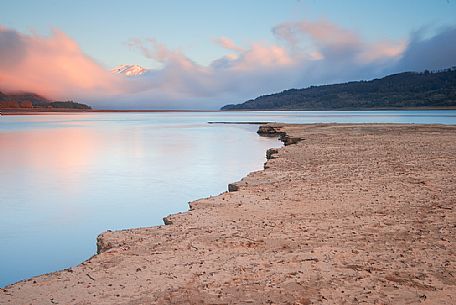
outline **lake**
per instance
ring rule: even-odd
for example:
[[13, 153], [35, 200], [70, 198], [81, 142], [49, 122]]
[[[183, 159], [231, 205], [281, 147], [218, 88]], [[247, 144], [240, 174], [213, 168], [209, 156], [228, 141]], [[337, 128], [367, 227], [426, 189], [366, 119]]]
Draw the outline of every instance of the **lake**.
[[209, 121], [263, 121], [298, 123], [334, 122], [345, 123], [391, 123], [456, 124], [456, 111], [433, 111], [256, 112], [173, 112], [151, 113], [83, 113], [0, 116], [0, 242], [0, 287], [28, 277], [73, 266], [92, 256], [96, 250], [96, 236], [103, 231], [162, 224], [162, 218], [168, 214], [187, 210], [189, 201], [218, 194], [226, 190], [228, 183], [236, 181], [252, 171], [262, 169], [267, 148], [282, 146], [278, 139], [259, 137], [256, 133], [257, 125], [232, 125], [208, 124]]

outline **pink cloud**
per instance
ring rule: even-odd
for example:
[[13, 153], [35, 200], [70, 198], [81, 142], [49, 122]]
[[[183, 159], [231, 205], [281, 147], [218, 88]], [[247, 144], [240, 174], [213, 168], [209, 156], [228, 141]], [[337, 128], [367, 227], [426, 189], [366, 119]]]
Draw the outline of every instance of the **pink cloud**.
[[171, 64], [178, 65], [185, 68], [190, 68], [196, 65], [195, 63], [180, 51], [176, 50], [172, 50], [168, 48], [163, 44], [159, 42], [153, 38], [149, 38], [145, 40], [133, 39], [129, 42], [129, 46], [138, 49], [142, 52], [144, 56], [162, 64]]
[[402, 40], [397, 42], [389, 41], [385, 41], [377, 42], [367, 46], [359, 55], [360, 62], [367, 63], [374, 61], [381, 60], [385, 60], [394, 59], [399, 60], [401, 56], [404, 52], [407, 46], [406, 40]]
[[289, 65], [293, 63], [294, 59], [290, 56], [285, 48], [275, 45], [266, 45], [258, 43], [254, 43], [251, 47], [240, 54], [238, 58], [233, 61], [233, 68], [241, 70], [254, 70], [261, 67], [270, 67], [279, 68], [280, 66]]
[[317, 46], [322, 47], [329, 46], [338, 47], [358, 45], [360, 42], [360, 38], [353, 32], [338, 26], [330, 22], [323, 20], [313, 22], [303, 20], [305, 21], [293, 22], [288, 22], [277, 25], [272, 30], [275, 35], [280, 38], [286, 40], [289, 44], [294, 46], [298, 44], [302, 41], [303, 37], [309, 37]]
[[0, 50], [0, 55], [4, 60], [0, 60], [0, 89], [8, 91], [31, 91], [55, 98], [67, 99], [76, 96], [90, 96], [116, 94], [123, 91], [119, 84], [120, 80], [102, 67], [87, 55], [83, 53], [76, 42], [59, 30], [54, 30], [50, 36], [46, 37], [35, 34], [28, 35], [4, 28], [0, 28], [0, 39], [2, 46]]
[[240, 47], [230, 39], [222, 36], [223, 37], [220, 37], [215, 40], [217, 44], [218, 44], [224, 48], [230, 50], [240, 52], [244, 51], [244, 49]]
[[[0, 90], [21, 90], [30, 91], [62, 99], [74, 98], [89, 102], [97, 108], [134, 108], [215, 109], [225, 104], [241, 102], [246, 99], [291, 88], [300, 88], [313, 85], [379, 77], [405, 67], [409, 70], [426, 62], [430, 62], [428, 69], [454, 64], [454, 51], [445, 44], [456, 39], [456, 30], [448, 29], [429, 40], [412, 39], [408, 44], [405, 39], [398, 41], [367, 41], [355, 32], [324, 20], [313, 22], [309, 21], [287, 22], [278, 25], [271, 30], [277, 39], [275, 43], [253, 42], [248, 46], [241, 48], [234, 41], [222, 36], [215, 41], [227, 50], [227, 54], [214, 60], [208, 65], [202, 65], [192, 60], [181, 50], [173, 50], [153, 38], [131, 40], [129, 45], [161, 67], [132, 78], [115, 75], [82, 52], [76, 42], [60, 31], [55, 31], [48, 37], [31, 34], [23, 34], [0, 27]], [[436, 56], [429, 56], [435, 51], [436, 47], [444, 51], [436, 63]]]

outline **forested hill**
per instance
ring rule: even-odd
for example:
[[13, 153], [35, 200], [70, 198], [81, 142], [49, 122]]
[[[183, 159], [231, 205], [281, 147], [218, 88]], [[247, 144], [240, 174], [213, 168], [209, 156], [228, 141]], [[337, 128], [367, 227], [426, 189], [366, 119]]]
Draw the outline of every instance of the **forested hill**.
[[456, 107], [456, 67], [453, 68], [437, 72], [426, 71], [422, 73], [408, 72], [390, 75], [383, 78], [369, 81], [358, 81], [331, 85], [313, 86], [303, 89], [293, 89], [274, 94], [261, 96], [238, 105], [226, 105], [220, 110], [345, 110], [368, 109], [406, 108], [424, 107]]
[[70, 109], [85, 110], [89, 110], [92, 108], [87, 105], [71, 101], [53, 101], [34, 93], [25, 93], [7, 94], [0, 92], [0, 109], [18, 109], [22, 110], [33, 109], [46, 109], [50, 110], [55, 109]]

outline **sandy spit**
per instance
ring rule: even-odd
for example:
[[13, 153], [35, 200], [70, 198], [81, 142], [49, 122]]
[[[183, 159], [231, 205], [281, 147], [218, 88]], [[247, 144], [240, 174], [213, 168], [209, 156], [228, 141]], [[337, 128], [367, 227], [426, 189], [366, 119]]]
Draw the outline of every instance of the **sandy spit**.
[[76, 267], [23, 281], [0, 290], [0, 304], [264, 304], [456, 304], [456, 127], [433, 125], [286, 125], [274, 124], [262, 128], [265, 132], [286, 134], [288, 146], [268, 152], [269, 159], [263, 171], [255, 172], [229, 187], [233, 191], [193, 202], [190, 211], [167, 217], [163, 226], [102, 233], [98, 238], [99, 254]]

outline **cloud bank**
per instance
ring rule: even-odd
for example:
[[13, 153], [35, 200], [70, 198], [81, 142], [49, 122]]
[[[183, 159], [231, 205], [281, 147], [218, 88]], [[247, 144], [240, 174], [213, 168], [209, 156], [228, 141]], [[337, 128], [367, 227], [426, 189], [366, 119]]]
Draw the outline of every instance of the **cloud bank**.
[[51, 36], [45, 37], [34, 34], [30, 35], [22, 34], [10, 29], [0, 28], [0, 90], [11, 91], [26, 91], [35, 92], [55, 98], [66, 99], [70, 97], [85, 98], [101, 96], [105, 93], [114, 94], [125, 92], [122, 86], [123, 80], [113, 75], [88, 56], [83, 53], [75, 41], [59, 30], [54, 30]]
[[201, 65], [187, 57], [182, 51], [170, 49], [153, 38], [131, 40], [128, 44], [155, 63], [160, 63], [161, 67], [135, 77], [115, 75], [82, 52], [77, 43], [61, 31], [56, 30], [48, 37], [20, 33], [0, 26], [0, 90], [12, 91], [16, 90], [31, 91], [60, 99], [73, 99], [88, 103], [98, 108], [177, 109], [216, 109], [227, 103], [238, 103], [260, 95], [297, 87], [380, 77], [386, 74], [404, 71], [421, 71], [425, 69], [440, 69], [456, 65], [456, 27], [441, 28], [434, 36], [425, 39], [422, 32], [412, 33], [411, 38], [398, 41], [367, 41], [354, 32], [325, 20], [315, 21], [286, 22], [273, 27], [272, 32], [276, 43], [254, 42], [247, 46], [241, 46], [227, 37], [216, 38], [214, 42], [227, 51], [226, 55], [213, 61], [208, 65]]

